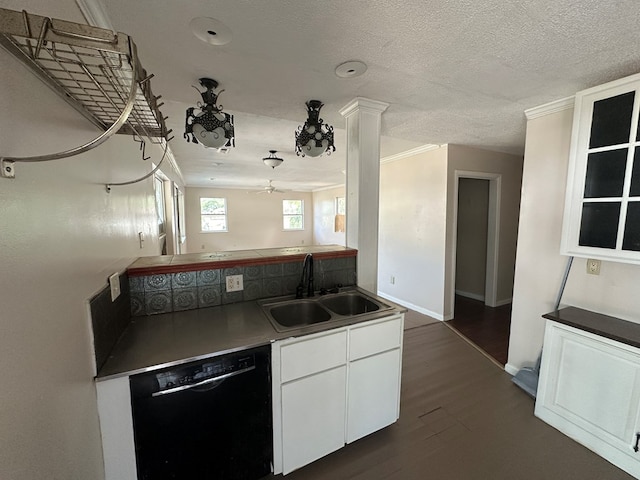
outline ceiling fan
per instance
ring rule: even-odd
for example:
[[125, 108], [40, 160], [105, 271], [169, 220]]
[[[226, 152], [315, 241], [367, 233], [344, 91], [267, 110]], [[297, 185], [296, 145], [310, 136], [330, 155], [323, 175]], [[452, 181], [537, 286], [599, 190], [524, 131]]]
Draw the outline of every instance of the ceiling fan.
[[283, 190], [275, 189], [277, 188], [272, 185], [272, 180], [269, 180], [268, 186], [265, 186], [263, 190], [255, 192], [257, 194], [261, 194], [266, 193], [271, 194], [275, 192], [278, 193], [285, 193], [285, 191]]

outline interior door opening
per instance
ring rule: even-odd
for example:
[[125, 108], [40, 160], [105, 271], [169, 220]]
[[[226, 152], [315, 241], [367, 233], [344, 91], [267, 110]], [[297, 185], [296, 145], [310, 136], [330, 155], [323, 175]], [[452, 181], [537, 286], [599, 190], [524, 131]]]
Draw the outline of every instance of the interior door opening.
[[458, 185], [458, 202], [455, 283], [455, 294], [487, 303], [486, 302], [487, 245], [489, 201], [489, 180], [474, 178], [460, 178]]
[[497, 174], [474, 172], [456, 172], [456, 184], [454, 216], [454, 264], [450, 303], [453, 318], [447, 322], [448, 325], [483, 351], [495, 362], [504, 366], [507, 362], [511, 304], [498, 301], [498, 259], [499, 245], [501, 176]]

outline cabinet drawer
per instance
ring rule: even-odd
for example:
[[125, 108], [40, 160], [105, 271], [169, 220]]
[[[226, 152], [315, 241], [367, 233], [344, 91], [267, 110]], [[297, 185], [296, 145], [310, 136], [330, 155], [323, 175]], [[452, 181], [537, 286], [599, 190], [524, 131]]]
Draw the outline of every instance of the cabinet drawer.
[[376, 323], [375, 322], [354, 326], [350, 331], [349, 360], [354, 360], [395, 348], [400, 347], [403, 332], [402, 317], [399, 316], [392, 319]]
[[345, 329], [337, 332], [306, 339], [304, 337], [298, 341], [281, 346], [281, 383], [286, 382], [346, 364], [347, 340], [347, 334]]

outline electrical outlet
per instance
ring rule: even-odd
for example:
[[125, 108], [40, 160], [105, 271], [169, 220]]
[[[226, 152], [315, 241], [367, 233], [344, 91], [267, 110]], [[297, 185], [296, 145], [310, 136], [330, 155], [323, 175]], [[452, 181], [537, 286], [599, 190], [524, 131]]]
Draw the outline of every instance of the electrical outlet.
[[592, 259], [587, 259], [586, 267], [587, 269], [587, 273], [590, 274], [595, 275], [599, 275], [600, 273], [601, 262], [600, 260]]
[[109, 278], [109, 282], [111, 293], [111, 298], [112, 302], [116, 300], [119, 296], [121, 292], [120, 279], [119, 273], [113, 273]]
[[226, 277], [226, 292], [230, 292], [241, 291], [243, 290], [243, 275], [231, 275]]
[[395, 284], [395, 276], [391, 275], [393, 276], [390, 276], [390, 284], [393, 284], [391, 285]]

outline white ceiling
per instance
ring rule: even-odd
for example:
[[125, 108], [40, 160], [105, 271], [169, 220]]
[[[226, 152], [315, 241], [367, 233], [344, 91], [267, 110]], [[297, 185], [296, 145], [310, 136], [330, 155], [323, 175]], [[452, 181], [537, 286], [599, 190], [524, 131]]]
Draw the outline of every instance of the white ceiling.
[[[166, 101], [162, 109], [176, 138], [170, 144], [189, 186], [262, 187], [272, 178], [277, 188], [308, 190], [343, 183], [345, 164], [345, 122], [338, 111], [358, 95], [391, 104], [382, 117], [381, 153], [383, 157], [423, 145], [454, 143], [519, 154], [523, 154], [525, 127], [523, 110], [575, 94], [579, 90], [640, 71], [640, 12], [637, 0], [389, 0], [373, 2], [369, 0], [250, 0], [101, 0], [115, 29], [129, 34], [137, 45], [144, 68], [155, 75], [151, 88]], [[216, 79], [225, 91], [218, 99], [224, 110], [235, 115], [236, 148], [225, 154], [183, 140], [185, 110], [201, 98], [192, 87], [204, 76]], [[297, 157], [294, 152], [294, 131], [306, 120], [306, 100], [317, 99], [325, 103], [320, 116], [336, 129], [336, 153], [314, 159]], [[200, 16], [216, 18], [232, 30], [232, 42], [222, 46], [207, 45], [192, 34], [188, 22]], [[355, 79], [338, 78], [333, 71], [340, 63], [357, 59], [369, 65], [365, 74]], [[272, 148], [286, 161], [274, 171], [260, 161]]]

